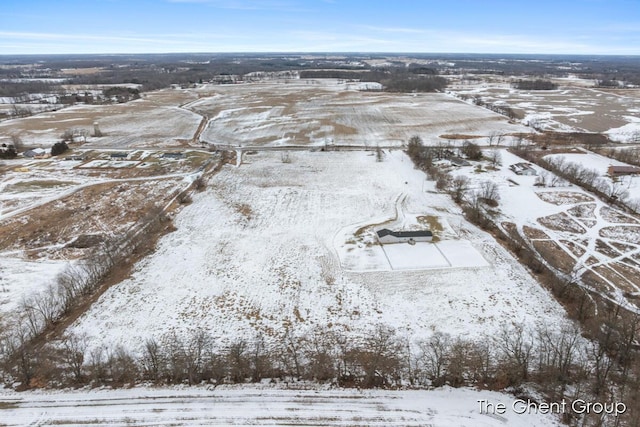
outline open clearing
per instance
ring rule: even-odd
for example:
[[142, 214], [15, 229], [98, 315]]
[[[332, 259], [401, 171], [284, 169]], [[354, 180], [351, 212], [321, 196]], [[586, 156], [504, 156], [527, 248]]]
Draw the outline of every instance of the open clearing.
[[622, 142], [631, 142], [640, 130], [640, 119], [637, 114], [640, 109], [640, 101], [637, 90], [610, 90], [584, 87], [586, 85], [594, 85], [593, 81], [588, 82], [570, 78], [568, 79], [555, 79], [559, 86], [558, 90], [548, 90], [528, 91], [511, 88], [511, 79], [506, 79], [492, 83], [483, 82], [476, 85], [460, 85], [449, 88], [459, 96], [468, 96], [479, 97], [485, 102], [496, 105], [509, 105], [524, 118], [523, 122], [544, 129], [563, 131], [605, 132], [614, 140]]
[[326, 79], [279, 82], [266, 82], [247, 85], [207, 86], [201, 89], [202, 98], [185, 106], [211, 118], [201, 138], [213, 144], [227, 144], [237, 146], [296, 144], [308, 144], [320, 146], [327, 144], [352, 145], [373, 147], [405, 144], [411, 136], [418, 135], [428, 140], [447, 134], [468, 134], [484, 137], [493, 132], [504, 133], [531, 132], [527, 127], [508, 123], [503, 116], [464, 103], [448, 95], [432, 93], [408, 94], [392, 94], [380, 92], [364, 92], [356, 90], [353, 85], [337, 80]]
[[[513, 410], [514, 398], [503, 393], [446, 388], [429, 391], [332, 390], [324, 389], [294, 390], [253, 387], [242, 388], [222, 387], [211, 390], [195, 387], [183, 388], [75, 391], [48, 393], [8, 393], [0, 390], [0, 405], [3, 426], [30, 425], [51, 425], [74, 426], [82, 425], [127, 426], [169, 425], [174, 426], [282, 425], [293, 426], [339, 426], [344, 427], [373, 426], [494, 427], [508, 425], [545, 427], [561, 425], [555, 415], [519, 414]], [[481, 413], [478, 402], [482, 399], [495, 404], [502, 403], [508, 410], [502, 415]]]
[[192, 139], [200, 123], [202, 117], [179, 106], [196, 98], [194, 94], [187, 91], [169, 89], [148, 93], [141, 99], [122, 104], [92, 105], [77, 105], [57, 111], [43, 113], [30, 117], [8, 120], [0, 122], [0, 134], [19, 134], [25, 146], [41, 146], [46, 149], [56, 143], [65, 131], [72, 128], [85, 129], [93, 134], [96, 121], [104, 137], [88, 137], [87, 141], [90, 145], [119, 148], [181, 146]]
[[[446, 333], [474, 338], [498, 332], [506, 325], [520, 323], [532, 328], [540, 324], [561, 325], [565, 312], [519, 263], [490, 236], [467, 223], [447, 196], [432, 193], [432, 186], [401, 151], [388, 152], [385, 162], [376, 162], [374, 156], [366, 152], [296, 152], [291, 163], [282, 163], [277, 152], [254, 153], [240, 168], [228, 166], [211, 179], [207, 192], [201, 193], [175, 218], [176, 231], [162, 239], [156, 252], [138, 264], [131, 278], [109, 289], [71, 329], [87, 336], [91, 347], [121, 345], [136, 352], [148, 337], [162, 338], [170, 332], [185, 337], [198, 330], [207, 330], [220, 347], [240, 338], [249, 339], [260, 334], [268, 341], [282, 339], [283, 333], [306, 334], [321, 326], [360, 337], [379, 322], [393, 327], [409, 339], [423, 339], [446, 324]], [[403, 193], [408, 212], [441, 217], [443, 223], [454, 224], [465, 251], [477, 251], [487, 263], [480, 267], [359, 272], [346, 270], [340, 263], [340, 253], [345, 250], [344, 230], [362, 224], [374, 224], [395, 216], [396, 201]], [[444, 233], [439, 243], [444, 249], [456, 235]]]

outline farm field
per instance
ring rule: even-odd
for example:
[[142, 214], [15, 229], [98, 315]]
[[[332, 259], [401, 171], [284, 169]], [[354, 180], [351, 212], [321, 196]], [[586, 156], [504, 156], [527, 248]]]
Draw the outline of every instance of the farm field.
[[[109, 289], [70, 329], [88, 339], [90, 347], [121, 345], [136, 353], [146, 338], [169, 339], [168, 334], [186, 337], [199, 330], [208, 330], [220, 348], [238, 339], [261, 336], [268, 342], [282, 339], [283, 334], [305, 335], [321, 327], [360, 337], [376, 324], [389, 325], [412, 341], [426, 338], [445, 325], [449, 334], [472, 338], [492, 335], [508, 325], [521, 324], [530, 329], [542, 324], [558, 327], [564, 323], [564, 311], [521, 265], [491, 237], [467, 223], [447, 195], [433, 193], [432, 182], [425, 183], [424, 173], [415, 170], [407, 156], [399, 151], [388, 152], [384, 162], [376, 162], [372, 153], [362, 152], [296, 152], [289, 163], [282, 163], [278, 153], [263, 152], [248, 156], [240, 168], [228, 166], [212, 178], [207, 190], [194, 196], [194, 202], [174, 218], [177, 230], [162, 239], [156, 252], [139, 263], [132, 277]], [[444, 224], [438, 245], [459, 244], [478, 257], [479, 264], [440, 267], [427, 258], [403, 271], [350, 271], [341, 254], [348, 253], [358, 228], [396, 218], [396, 203], [401, 195], [406, 207], [405, 217], [431, 215]], [[420, 261], [422, 245], [403, 250], [418, 250], [413, 261]], [[362, 241], [362, 258], [368, 258]]]
[[206, 86], [200, 89], [202, 98], [185, 106], [210, 118], [201, 138], [209, 143], [236, 146], [250, 146], [294, 144], [321, 146], [328, 144], [364, 146], [402, 146], [411, 136], [420, 135], [428, 142], [438, 141], [441, 136], [461, 134], [479, 137], [485, 137], [493, 132], [507, 134], [531, 131], [522, 125], [510, 124], [501, 115], [471, 106], [445, 94], [426, 93], [416, 94], [396, 94], [358, 91], [355, 85], [337, 80], [325, 79], [321, 80], [294, 80], [236, 85]]
[[459, 85], [450, 89], [458, 96], [479, 97], [486, 102], [497, 105], [509, 105], [524, 118], [522, 122], [544, 129], [562, 131], [577, 131], [605, 133], [613, 140], [621, 142], [633, 142], [640, 129], [640, 97], [637, 90], [626, 90], [622, 91], [598, 89], [584, 86], [595, 84], [591, 81], [587, 82], [577, 79], [560, 79], [556, 81], [560, 87], [556, 90], [523, 91], [511, 88], [509, 79], [500, 82], [465, 85]]
[[24, 118], [13, 119], [0, 122], [0, 134], [19, 135], [25, 146], [49, 148], [57, 141], [67, 129], [86, 129], [91, 136], [94, 131], [94, 123], [98, 123], [103, 136], [99, 138], [88, 136], [86, 141], [91, 145], [104, 148], [111, 147], [116, 149], [142, 147], [180, 147], [191, 141], [203, 117], [179, 106], [197, 97], [192, 93], [187, 91], [168, 89], [145, 94], [143, 98], [123, 104], [91, 105], [76, 105], [56, 111], [47, 112]]
[[[556, 414], [521, 413], [521, 404], [514, 405], [514, 398], [502, 393], [447, 388], [428, 391], [372, 391], [314, 389], [290, 390], [256, 386], [249, 386], [242, 388], [224, 388], [206, 389], [197, 387], [156, 389], [102, 390], [14, 394], [0, 391], [0, 404], [3, 426], [36, 425], [70, 425], [138, 426], [161, 425], [183, 426], [272, 425], [303, 426], [426, 426], [442, 427], [459, 426], [488, 427], [510, 425], [543, 427], [560, 425]], [[478, 401], [483, 399], [492, 403], [503, 403], [508, 409], [504, 415], [481, 413]]]

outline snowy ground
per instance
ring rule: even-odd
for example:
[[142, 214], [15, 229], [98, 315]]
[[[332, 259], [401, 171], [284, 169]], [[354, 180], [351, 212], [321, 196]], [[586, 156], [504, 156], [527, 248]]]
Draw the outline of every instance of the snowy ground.
[[585, 87], [594, 83], [572, 79], [558, 80], [559, 86], [558, 90], [542, 91], [525, 91], [512, 88], [510, 79], [506, 79], [502, 82], [452, 86], [450, 90], [459, 96], [480, 97], [483, 101], [496, 105], [509, 105], [524, 117], [523, 122], [540, 128], [563, 131], [605, 132], [614, 140], [622, 142], [632, 142], [640, 132], [640, 90], [609, 91]]
[[[108, 169], [100, 169], [99, 173], [89, 169], [80, 169], [82, 161], [68, 161], [57, 158], [45, 160], [18, 159], [10, 162], [0, 175], [0, 294], [0, 316], [14, 310], [22, 300], [37, 292], [42, 292], [69, 263], [85, 254], [84, 250], [67, 247], [79, 236], [84, 234], [110, 236], [125, 230], [148, 208], [148, 203], [168, 203], [174, 191], [188, 187], [197, 163], [191, 163], [192, 153], [187, 152], [184, 161], [165, 161], [159, 158], [162, 152], [137, 152], [132, 154], [156, 165], [149, 173], [154, 175], [138, 177], [136, 173], [118, 168], [124, 163], [139, 164], [138, 160], [130, 162], [100, 160], [95, 162], [111, 162]], [[115, 173], [120, 173], [116, 179], [109, 176]]]
[[[521, 235], [525, 236], [539, 248], [552, 248], [556, 251], [549, 261], [556, 266], [564, 264], [562, 269], [576, 279], [587, 278], [595, 290], [622, 304], [634, 304], [640, 294], [640, 282], [637, 278], [640, 272], [640, 222], [637, 218], [612, 207], [578, 187], [564, 183], [554, 187], [535, 187], [537, 176], [518, 176], [507, 167], [524, 160], [501, 149], [502, 165], [495, 171], [487, 170], [478, 174], [473, 166], [458, 169], [453, 173], [467, 175], [477, 187], [481, 181], [489, 180], [498, 183], [501, 196], [499, 209], [502, 215], [502, 221], [515, 223]], [[604, 167], [603, 158], [597, 155], [577, 154], [570, 159], [588, 167]], [[541, 174], [545, 173], [540, 167], [532, 166]]]
[[463, 134], [485, 137], [492, 133], [530, 132], [529, 128], [519, 125], [509, 124], [504, 116], [466, 104], [448, 95], [431, 93], [407, 94], [363, 92], [356, 90], [353, 85], [330, 79], [314, 80], [303, 80], [284, 83], [265, 82], [240, 85], [209, 86], [200, 89], [202, 98], [185, 106], [206, 115], [210, 120], [201, 138], [214, 144], [253, 145], [310, 144], [315, 145], [334, 144], [345, 144], [371, 147], [406, 144], [410, 137], [418, 135], [428, 142], [437, 141], [441, 135]]
[[101, 105], [76, 105], [56, 111], [46, 112], [29, 117], [7, 120], [0, 123], [0, 134], [19, 134], [25, 147], [38, 146], [49, 149], [67, 129], [82, 129], [92, 136], [94, 132], [94, 123], [98, 123], [103, 136], [98, 138], [88, 136], [87, 141], [90, 146], [110, 147], [119, 148], [141, 146], [180, 146], [182, 140], [189, 140], [194, 136], [202, 117], [186, 109], [180, 108], [180, 105], [195, 98], [195, 94], [184, 91], [167, 89], [144, 94], [143, 98], [123, 104]]
[[[530, 327], [543, 323], [559, 326], [564, 318], [563, 310], [511, 255], [489, 236], [465, 222], [450, 197], [432, 192], [432, 186], [401, 151], [393, 151], [380, 163], [368, 152], [295, 153], [291, 163], [282, 163], [278, 153], [265, 152], [249, 156], [241, 168], [226, 167], [211, 180], [207, 191], [199, 194], [175, 219], [177, 231], [163, 238], [156, 252], [139, 264], [131, 278], [109, 289], [71, 329], [87, 335], [91, 346], [121, 344], [136, 352], [147, 337], [159, 337], [171, 331], [183, 336], [199, 329], [208, 331], [220, 346], [238, 338], [250, 339], [260, 332], [267, 339], [278, 339], [288, 330], [301, 335], [320, 326], [357, 334], [365, 333], [372, 325], [383, 323], [395, 327], [399, 333], [413, 339], [426, 338], [436, 329], [473, 338], [494, 333], [511, 323], [522, 323]], [[403, 193], [407, 212], [438, 217], [447, 225], [438, 244], [446, 253], [448, 245], [459, 245], [468, 253], [473, 252], [482, 265], [451, 267], [404, 265], [411, 270], [351, 272], [339, 255], [345, 251], [345, 229], [394, 217], [398, 197]], [[451, 249], [452, 264], [457, 262]]]
[[[97, 424], [107, 426], [226, 426], [230, 425], [309, 426], [340, 426], [345, 427], [378, 426], [488, 427], [505, 425], [527, 427], [560, 426], [557, 414], [539, 414], [532, 410], [523, 411], [524, 405], [511, 396], [493, 392], [446, 388], [430, 391], [289, 390], [252, 387], [204, 389], [190, 388], [71, 391], [50, 393], [38, 392], [17, 394], [0, 390], [0, 404], [1, 424], [7, 426], [50, 425], [80, 426]], [[480, 399], [493, 404], [504, 404], [506, 408], [504, 415], [481, 410]]]

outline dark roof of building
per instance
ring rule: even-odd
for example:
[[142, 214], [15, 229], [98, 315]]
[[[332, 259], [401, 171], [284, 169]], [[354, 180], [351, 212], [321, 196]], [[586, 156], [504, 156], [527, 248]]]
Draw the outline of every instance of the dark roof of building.
[[110, 157], [115, 158], [124, 158], [128, 157], [128, 153], [121, 152], [117, 152], [115, 153], [111, 153]]
[[377, 233], [378, 237], [383, 237], [387, 235], [393, 234], [394, 233], [390, 230], [386, 229], [380, 229], [382, 230], [378, 230]]
[[425, 237], [429, 237], [433, 235], [431, 231], [427, 230], [407, 231], [399, 231], [395, 232], [387, 229], [382, 229], [377, 232], [378, 237], [383, 237], [389, 235], [400, 238]]

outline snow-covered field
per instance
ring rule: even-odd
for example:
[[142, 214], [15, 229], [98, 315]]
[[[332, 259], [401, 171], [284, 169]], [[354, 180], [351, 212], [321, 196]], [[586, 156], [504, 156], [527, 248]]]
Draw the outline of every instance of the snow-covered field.
[[93, 146], [120, 148], [142, 146], [179, 146], [181, 140], [191, 140], [199, 125], [202, 117], [191, 111], [180, 107], [181, 104], [195, 98], [195, 94], [177, 90], [168, 89], [145, 94], [143, 98], [123, 104], [103, 105], [76, 105], [56, 111], [46, 112], [29, 117], [7, 120], [0, 123], [0, 134], [19, 134], [25, 146], [40, 146], [47, 149], [58, 141], [63, 133], [69, 129], [84, 129], [91, 136], [94, 131], [94, 123], [98, 123], [103, 136], [99, 138], [88, 136], [87, 141]]
[[[13, 393], [0, 390], [0, 422], [6, 426], [51, 425], [77, 426], [86, 425], [121, 426], [224, 426], [232, 425], [307, 426], [393, 426], [474, 427], [511, 426], [532, 427], [559, 426], [558, 415], [538, 413], [513, 397], [501, 393], [448, 388], [426, 391], [333, 390], [329, 389], [292, 390], [254, 387], [205, 389], [193, 387], [188, 389], [174, 388], [161, 389], [97, 390], [86, 391]], [[493, 405], [502, 404], [507, 408], [503, 415], [480, 407], [483, 400]]]
[[[228, 166], [211, 179], [207, 192], [201, 193], [175, 218], [176, 231], [162, 239], [156, 252], [138, 265], [132, 277], [109, 289], [70, 329], [87, 336], [91, 347], [121, 344], [135, 352], [148, 337], [160, 337], [172, 331], [181, 336], [205, 329], [220, 346], [239, 338], [249, 339], [259, 333], [269, 340], [279, 340], [284, 333], [305, 334], [321, 326], [360, 336], [377, 324], [387, 324], [409, 339], [427, 338], [435, 329], [472, 338], [499, 332], [506, 325], [520, 323], [532, 328], [539, 324], [560, 325], [565, 317], [561, 307], [494, 238], [468, 224], [447, 195], [438, 194], [401, 151], [393, 151], [380, 163], [368, 152], [296, 152], [291, 163], [282, 163], [278, 153], [264, 152], [247, 157], [247, 162], [238, 168]], [[444, 226], [437, 246], [450, 255], [453, 266], [440, 266], [428, 259], [408, 270], [352, 271], [341, 259], [350, 238], [344, 230], [396, 217], [396, 202], [402, 194], [407, 214], [436, 216]], [[466, 266], [454, 256], [457, 244], [478, 261]], [[413, 261], [433, 253], [417, 245], [402, 251], [419, 251]]]
[[[558, 266], [564, 264], [561, 269], [574, 276], [574, 280], [587, 279], [589, 286], [621, 304], [633, 303], [640, 294], [640, 282], [636, 279], [640, 271], [639, 257], [640, 249], [640, 223], [636, 218], [613, 207], [578, 187], [564, 183], [554, 187], [538, 187], [534, 185], [538, 177], [516, 175], [507, 166], [524, 160], [504, 150], [500, 150], [503, 165], [495, 171], [488, 170], [478, 174], [472, 166], [458, 169], [454, 174], [463, 174], [470, 178], [476, 187], [481, 181], [488, 180], [498, 183], [501, 197], [499, 209], [503, 220], [514, 223], [522, 236], [526, 236], [538, 248], [556, 248], [552, 256], [546, 255], [552, 265]], [[605, 158], [592, 154], [561, 154], [571, 160], [591, 168], [605, 168]], [[532, 166], [541, 174], [545, 173], [540, 167]]]
[[442, 135], [462, 134], [485, 137], [492, 133], [530, 132], [529, 128], [519, 125], [509, 124], [504, 117], [489, 111], [471, 106], [448, 95], [432, 93], [410, 94], [399, 94], [363, 92], [356, 90], [353, 85], [329, 79], [303, 80], [284, 83], [265, 82], [241, 85], [208, 86], [202, 89], [202, 98], [189, 104], [188, 108], [205, 114], [211, 119], [201, 138], [212, 143], [248, 146], [260, 145], [309, 144], [321, 146], [325, 144], [343, 144], [374, 147], [406, 144], [410, 136], [419, 135], [426, 141], [434, 142]]
[[562, 131], [606, 132], [613, 140], [623, 142], [632, 142], [640, 132], [640, 92], [636, 90], [610, 91], [584, 87], [594, 83], [577, 80], [558, 80], [559, 88], [555, 90], [528, 91], [511, 88], [509, 78], [499, 83], [483, 83], [475, 85], [463, 85], [449, 88], [459, 96], [480, 97], [483, 101], [496, 105], [508, 105], [524, 116], [522, 122], [541, 128]]

